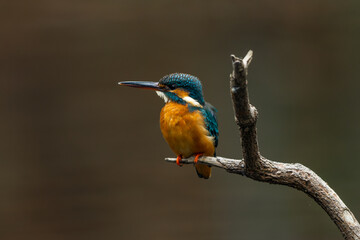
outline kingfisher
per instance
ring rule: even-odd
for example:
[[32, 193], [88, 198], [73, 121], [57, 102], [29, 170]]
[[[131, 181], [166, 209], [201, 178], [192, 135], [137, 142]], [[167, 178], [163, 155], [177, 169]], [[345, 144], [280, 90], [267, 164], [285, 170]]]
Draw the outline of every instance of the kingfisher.
[[195, 155], [194, 163], [197, 174], [201, 178], [208, 179], [211, 175], [211, 166], [197, 162], [200, 156], [216, 156], [216, 148], [218, 144], [218, 126], [216, 114], [217, 110], [209, 103], [205, 102], [203, 95], [202, 86], [200, 80], [196, 77], [189, 74], [179, 73], [175, 73], [164, 76], [158, 82], [138, 81], [131, 81], [119, 82], [119, 85], [138, 88], [154, 90], [165, 102], [165, 106], [162, 109], [160, 115], [160, 128], [164, 138], [172, 150], [177, 155], [176, 164], [182, 166], [181, 162], [182, 158], [187, 158]]

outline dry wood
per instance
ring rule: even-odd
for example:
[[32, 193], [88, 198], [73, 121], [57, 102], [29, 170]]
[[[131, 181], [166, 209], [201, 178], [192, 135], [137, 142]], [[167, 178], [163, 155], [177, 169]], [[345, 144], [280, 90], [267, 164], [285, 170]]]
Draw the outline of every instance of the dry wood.
[[[305, 193], [316, 201], [327, 213], [342, 233], [345, 239], [351, 239], [360, 240], [360, 225], [353, 214], [336, 193], [336, 192], [329, 187], [327, 183], [318, 176], [315, 172], [299, 163], [282, 163], [269, 160], [261, 156], [258, 145], [256, 129], [257, 115], [257, 109], [250, 104], [247, 83], [247, 77], [248, 67], [252, 59], [253, 52], [250, 50], [245, 57], [241, 59], [231, 55], [233, 68], [233, 72], [230, 76], [230, 90], [234, 107], [235, 119], [240, 131], [243, 155], [243, 160], [230, 159], [221, 157], [205, 157], [199, 158], [199, 162], [224, 169], [229, 172], [242, 175], [253, 179], [259, 181], [289, 186], [299, 190]], [[193, 158], [182, 159], [184, 164], [193, 164]], [[176, 162], [176, 158], [166, 158], [165, 160], [171, 162]]]

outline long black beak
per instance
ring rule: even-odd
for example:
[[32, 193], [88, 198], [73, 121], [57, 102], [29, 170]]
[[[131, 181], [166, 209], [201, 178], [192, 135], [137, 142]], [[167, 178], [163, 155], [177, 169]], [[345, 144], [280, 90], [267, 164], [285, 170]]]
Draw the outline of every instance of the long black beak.
[[158, 82], [140, 81], [127, 81], [123, 82], [118, 82], [119, 85], [124, 86], [132, 87], [137, 88], [147, 89], [159, 91], [163, 91], [166, 90], [162, 87], [160, 87]]

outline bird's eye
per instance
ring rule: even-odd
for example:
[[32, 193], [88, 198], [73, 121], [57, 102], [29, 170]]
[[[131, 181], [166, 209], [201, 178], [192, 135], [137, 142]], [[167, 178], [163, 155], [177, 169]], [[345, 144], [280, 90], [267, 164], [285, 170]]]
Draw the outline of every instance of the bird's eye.
[[174, 90], [176, 88], [175, 84], [171, 84], [167, 86], [170, 88], [168, 89]]

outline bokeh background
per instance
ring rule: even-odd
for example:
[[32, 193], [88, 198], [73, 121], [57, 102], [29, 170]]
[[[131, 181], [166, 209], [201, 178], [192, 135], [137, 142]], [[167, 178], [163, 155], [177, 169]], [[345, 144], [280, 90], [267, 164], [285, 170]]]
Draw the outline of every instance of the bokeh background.
[[308, 196], [291, 188], [261, 183], [214, 168], [212, 178], [207, 181], [198, 178], [192, 166], [177, 167], [164, 161], [164, 157], [175, 156], [162, 138], [159, 128], [159, 112], [164, 103], [153, 92], [119, 87], [116, 82], [127, 80], [156, 80], [172, 72], [192, 73], [202, 80], [206, 99], [218, 108], [220, 129], [218, 155], [241, 159], [239, 135], [234, 119], [229, 95], [230, 53], [243, 57], [250, 48], [255, 52], [249, 73], [249, 85], [251, 101], [259, 111], [258, 131], [261, 154], [276, 161], [303, 163], [324, 178], [359, 219], [360, 215], [360, 123], [359, 69], [360, 59], [360, 1], [162, 1], [129, 1], [95, 0], [87, 1], [19, 0], [0, 2], [0, 237], [4, 240], [59, 239], [277, 239], [342, 239], [341, 234], [323, 210]]

